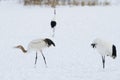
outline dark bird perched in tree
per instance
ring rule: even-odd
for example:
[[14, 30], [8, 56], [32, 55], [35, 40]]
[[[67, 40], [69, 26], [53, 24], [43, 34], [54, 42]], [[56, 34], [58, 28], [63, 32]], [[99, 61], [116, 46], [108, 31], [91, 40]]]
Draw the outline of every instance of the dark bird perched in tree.
[[47, 65], [47, 63], [44, 55], [42, 51], [44, 48], [47, 48], [51, 46], [51, 45], [55, 46], [55, 44], [51, 39], [47, 38], [43, 39], [38, 39], [34, 40], [29, 43], [27, 51], [22, 45], [19, 45], [14, 48], [16, 48], [21, 49], [23, 53], [26, 53], [30, 51], [36, 51], [35, 64], [37, 63], [37, 55], [39, 51], [40, 51], [44, 60], [46, 67]]
[[116, 47], [114, 44], [106, 42], [107, 41], [102, 40], [97, 38], [98, 39], [96, 39], [92, 42], [91, 46], [97, 50], [102, 57], [103, 68], [105, 68], [105, 56], [109, 56], [113, 58], [114, 60], [117, 56], [117, 52]]

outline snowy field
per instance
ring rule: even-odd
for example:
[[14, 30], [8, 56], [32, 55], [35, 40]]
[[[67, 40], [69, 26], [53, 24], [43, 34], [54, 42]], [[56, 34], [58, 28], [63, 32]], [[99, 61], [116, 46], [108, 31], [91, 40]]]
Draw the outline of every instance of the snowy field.
[[[32, 7], [31, 6], [25, 7], [21, 5], [15, 4], [0, 3], [0, 80], [120, 80], [120, 25], [120, 6], [110, 6], [102, 7], [98, 6], [94, 7], [57, 7], [57, 13], [56, 17], [57, 23], [55, 35], [55, 38], [51, 37], [52, 33], [52, 31], [50, 27], [50, 22], [54, 15], [53, 14], [53, 9], [49, 7], [40, 7], [36, 6]], [[31, 40], [42, 38], [46, 38], [47, 37], [51, 39], [55, 42], [56, 46], [57, 47], [50, 47], [50, 48], [43, 51], [47, 61], [48, 67], [49, 68], [46, 68], [42, 57], [40, 53], [38, 56], [38, 61], [36, 66], [34, 65], [35, 53], [36, 52], [32, 52], [27, 54], [23, 54], [21, 50], [17, 49], [14, 49], [13, 47], [20, 44], [23, 45], [27, 50], [27, 46]], [[102, 62], [101, 57], [90, 45], [94, 38], [101, 38], [114, 43], [115, 44], [117, 48], [118, 54], [117, 58], [114, 60], [112, 58], [108, 57], [106, 59], [106, 67], [104, 70], [102, 67]]]

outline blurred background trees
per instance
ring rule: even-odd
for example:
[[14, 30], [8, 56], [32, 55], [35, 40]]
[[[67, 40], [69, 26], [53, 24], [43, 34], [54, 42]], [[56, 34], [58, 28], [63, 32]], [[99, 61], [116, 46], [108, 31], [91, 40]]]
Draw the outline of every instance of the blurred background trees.
[[23, 0], [24, 5], [47, 5], [53, 7], [55, 7], [55, 5], [74, 5], [78, 6], [79, 5], [83, 6], [88, 5], [89, 6], [102, 5], [111, 5], [109, 4], [111, 3], [106, 0], [102, 1], [102, 2], [98, 0]]
[[[19, 1], [21, 3], [23, 3], [25, 5], [37, 5], [44, 6], [42, 5], [54, 7], [57, 6], [62, 6], [60, 5], [64, 6], [62, 5], [68, 5], [73, 6], [71, 5], [79, 6], [77, 5], [84, 6], [89, 6], [102, 5], [110, 5], [110, 2], [107, 0], [16, 0]], [[0, 1], [4, 1], [2, 0], [0, 0]], [[8, 1], [10, 1], [10, 0], [6, 0]], [[5, 0], [3, 0], [5, 1], [7, 1]]]

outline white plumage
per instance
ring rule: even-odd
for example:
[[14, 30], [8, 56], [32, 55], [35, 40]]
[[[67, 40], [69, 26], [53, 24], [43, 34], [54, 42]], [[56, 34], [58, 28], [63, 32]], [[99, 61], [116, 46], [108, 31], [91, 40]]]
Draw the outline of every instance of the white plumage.
[[48, 44], [47, 45], [43, 39], [39, 39], [31, 41], [28, 45], [28, 51], [32, 51], [31, 50], [35, 51], [39, 51], [43, 49], [43, 48], [47, 48]]
[[112, 56], [112, 46], [113, 44], [107, 42], [100, 39], [96, 39], [92, 42], [95, 44], [96, 44], [96, 48], [101, 55], [102, 56], [103, 56], [107, 55]]
[[117, 56], [116, 46], [113, 44], [98, 38], [96, 39], [92, 42], [91, 46], [96, 49], [101, 56], [102, 56], [103, 68], [105, 67], [105, 56], [109, 56], [113, 58], [114, 60]]

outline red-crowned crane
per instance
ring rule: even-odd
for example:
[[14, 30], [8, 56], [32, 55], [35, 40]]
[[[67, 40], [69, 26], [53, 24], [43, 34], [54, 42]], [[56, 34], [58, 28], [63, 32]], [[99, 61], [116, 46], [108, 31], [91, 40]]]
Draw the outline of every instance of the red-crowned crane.
[[44, 55], [42, 51], [43, 49], [51, 46], [51, 45], [55, 46], [55, 44], [51, 39], [47, 38], [43, 39], [38, 39], [34, 40], [29, 43], [27, 51], [22, 45], [15, 46], [17, 47], [14, 48], [18, 48], [21, 49], [23, 53], [26, 53], [32, 50], [35, 51], [36, 51], [35, 64], [37, 63], [37, 55], [39, 51], [40, 51], [42, 55], [46, 66], [47, 66], [47, 63]]
[[116, 46], [113, 44], [98, 38], [94, 40], [91, 45], [94, 49], [95, 48], [102, 57], [103, 68], [105, 68], [105, 56], [109, 56], [113, 58], [114, 60], [117, 56], [117, 53]]
[[53, 0], [53, 4], [54, 12], [54, 17], [51, 21], [50, 23], [52, 30], [53, 28], [53, 33], [52, 37], [54, 37], [55, 33], [55, 28], [57, 23], [55, 19], [56, 15], [56, 0]]

